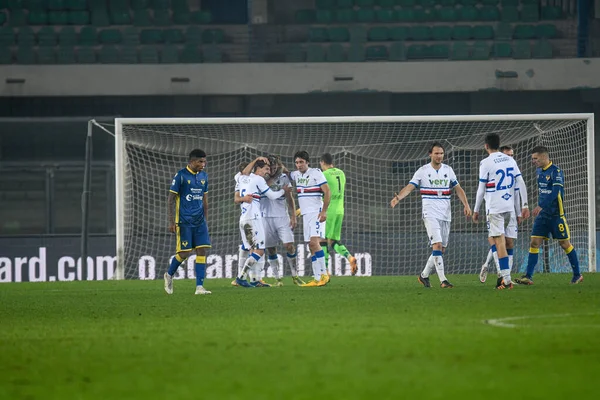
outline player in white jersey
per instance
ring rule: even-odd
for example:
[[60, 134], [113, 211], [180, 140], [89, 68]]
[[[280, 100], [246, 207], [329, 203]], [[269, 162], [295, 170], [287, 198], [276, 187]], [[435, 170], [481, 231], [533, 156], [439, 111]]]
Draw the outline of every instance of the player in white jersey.
[[313, 280], [303, 285], [310, 287], [326, 285], [329, 281], [329, 275], [325, 265], [324, 252], [321, 247], [320, 242], [325, 239], [325, 232], [326, 214], [330, 199], [330, 191], [325, 177], [320, 169], [308, 167], [310, 161], [309, 154], [305, 151], [298, 151], [294, 156], [296, 171], [291, 172], [290, 177], [296, 188], [299, 206], [303, 221], [304, 241], [308, 242], [311, 255], [314, 278]]
[[465, 193], [460, 185], [452, 168], [448, 165], [442, 163], [444, 155], [444, 148], [438, 141], [431, 145], [429, 152], [431, 162], [418, 169], [409, 183], [389, 202], [393, 209], [400, 201], [406, 197], [416, 188], [420, 189], [422, 200], [422, 216], [432, 250], [432, 254], [429, 258], [424, 269], [418, 276], [418, 281], [425, 287], [431, 287], [429, 277], [434, 268], [437, 272], [441, 288], [452, 288], [453, 286], [447, 279], [444, 271], [443, 254], [448, 244], [451, 219], [451, 194], [454, 189], [464, 207], [464, 213], [468, 218], [472, 213]]
[[[245, 262], [242, 270], [238, 275], [236, 282], [237, 286], [250, 287], [254, 286], [246, 280], [248, 271], [255, 266], [264, 255], [265, 245], [265, 233], [263, 223], [263, 216], [260, 204], [260, 199], [261, 195], [265, 195], [270, 198], [275, 199], [282, 196], [286, 191], [290, 191], [290, 187], [285, 187], [276, 192], [271, 191], [264, 178], [268, 173], [270, 169], [268, 163], [262, 160], [254, 161], [254, 172], [249, 175], [241, 175], [238, 180], [236, 195], [236, 199], [249, 195], [253, 198], [251, 203], [244, 201], [240, 203], [241, 210], [241, 214], [239, 226], [243, 244], [245, 248], [252, 249], [252, 252]], [[255, 275], [255, 286], [263, 286], [259, 281], [260, 274], [257, 279]]]
[[473, 216], [473, 221], [478, 223], [479, 211], [485, 196], [487, 226], [489, 234], [494, 240], [498, 255], [498, 263], [502, 277], [498, 282], [496, 289], [512, 289], [513, 285], [510, 275], [509, 261], [506, 247], [505, 232], [512, 217], [516, 217], [519, 201], [516, 195], [515, 187], [526, 188], [519, 169], [513, 158], [499, 151], [500, 143], [500, 138], [498, 134], [492, 133], [485, 137], [485, 149], [490, 155], [480, 163], [479, 176], [479, 183]]
[[[505, 232], [505, 239], [507, 252], [509, 259], [509, 267], [512, 272], [513, 265], [514, 243], [518, 236], [518, 226], [522, 220], [529, 218], [529, 213], [526, 187], [520, 187], [516, 184], [515, 189], [515, 201], [520, 200], [520, 207], [517, 206], [518, 210], [516, 215], [512, 215]], [[497, 287], [502, 279], [498, 262], [497, 250], [493, 238], [488, 237], [488, 242], [490, 246], [486, 260], [482, 266], [480, 272], [479, 277], [481, 284], [486, 282], [488, 271], [488, 265], [493, 260], [497, 271], [498, 277]], [[500, 151], [514, 159], [514, 149], [508, 145], [500, 146]]]

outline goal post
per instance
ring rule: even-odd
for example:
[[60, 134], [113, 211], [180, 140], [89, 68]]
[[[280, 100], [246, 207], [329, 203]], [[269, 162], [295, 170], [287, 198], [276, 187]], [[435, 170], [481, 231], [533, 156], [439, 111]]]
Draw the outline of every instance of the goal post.
[[[319, 167], [319, 157], [327, 151], [334, 156], [334, 164], [345, 171], [347, 178], [346, 207], [342, 239], [350, 251], [359, 254], [360, 275], [398, 275], [415, 274], [422, 269], [430, 250], [421, 218], [421, 198], [413, 193], [394, 209], [389, 208], [389, 201], [396, 192], [406, 185], [417, 169], [428, 162], [427, 147], [436, 140], [445, 146], [445, 162], [454, 169], [472, 208], [477, 188], [479, 162], [485, 157], [483, 143], [486, 133], [495, 132], [501, 136], [501, 144], [514, 146], [516, 160], [526, 181], [531, 205], [538, 201], [535, 168], [530, 161], [531, 151], [536, 145], [547, 145], [552, 160], [565, 171], [565, 208], [573, 243], [579, 254], [583, 271], [595, 272], [596, 246], [594, 140], [593, 114], [524, 114], [520, 115], [482, 115], [252, 118], [115, 118], [116, 235], [117, 279], [156, 279], [166, 270], [175, 248], [175, 238], [167, 232], [167, 194], [172, 176], [187, 164], [187, 155], [193, 148], [201, 148], [207, 153], [208, 193], [208, 222], [213, 246], [207, 258], [207, 277], [231, 277], [237, 269], [237, 249], [240, 243], [238, 228], [239, 210], [233, 203], [234, 176], [240, 163], [250, 161], [259, 155], [278, 154], [289, 168], [293, 170], [293, 154], [300, 149], [310, 153], [312, 167]], [[453, 195], [450, 243], [444, 259], [448, 273], [474, 273], [478, 271], [488, 250], [485, 224], [474, 224], [463, 217], [460, 201]], [[532, 218], [521, 224], [515, 248], [515, 269], [523, 270], [526, 263]], [[554, 242], [549, 244], [550, 271], [565, 272], [569, 270], [567, 257]], [[300, 268], [310, 274], [309, 254], [302, 242], [301, 228], [295, 231]], [[332, 255], [330, 266], [334, 275], [349, 275], [348, 265], [341, 257]], [[180, 268], [177, 278], [193, 277], [192, 260], [186, 268]]]

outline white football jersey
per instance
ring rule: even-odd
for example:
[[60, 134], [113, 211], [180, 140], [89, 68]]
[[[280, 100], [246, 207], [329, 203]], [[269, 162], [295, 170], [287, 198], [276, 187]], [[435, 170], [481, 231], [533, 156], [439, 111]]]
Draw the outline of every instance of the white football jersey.
[[[266, 196], [262, 195], [260, 200], [263, 216], [269, 218], [286, 217], [289, 215], [287, 209], [286, 199], [285, 194], [280, 197], [274, 200], [270, 199]], [[278, 178], [274, 179], [271, 184], [270, 187], [272, 191], [276, 192], [280, 190], [285, 186], [290, 186], [290, 180], [286, 174], [281, 174]]]
[[295, 185], [297, 190], [298, 202], [302, 215], [313, 213], [317, 213], [321, 211], [323, 206], [323, 193], [320, 187], [324, 184], [327, 184], [327, 180], [321, 170], [316, 168], [309, 168], [304, 174], [299, 171], [295, 171], [291, 172], [291, 178]]
[[479, 177], [479, 181], [486, 184], [486, 191], [485, 196], [486, 210], [488, 214], [497, 214], [507, 212], [515, 211], [515, 189], [516, 179], [521, 173], [514, 159], [500, 152], [492, 153], [480, 163]]
[[451, 205], [450, 201], [453, 187], [459, 184], [452, 168], [445, 164], [441, 164], [441, 167], [437, 170], [429, 163], [418, 169], [409, 183], [419, 189], [422, 199], [422, 210], [423, 218], [433, 218], [446, 221], [451, 221]]
[[253, 199], [252, 203], [248, 203], [244, 202], [240, 204], [241, 210], [241, 215], [240, 220], [249, 220], [262, 218], [262, 212], [260, 204], [260, 199], [263, 194], [270, 190], [264, 178], [258, 175], [253, 174], [247, 175], [240, 175], [238, 178], [238, 182], [236, 186], [236, 191], [239, 191], [240, 196], [251, 195]]

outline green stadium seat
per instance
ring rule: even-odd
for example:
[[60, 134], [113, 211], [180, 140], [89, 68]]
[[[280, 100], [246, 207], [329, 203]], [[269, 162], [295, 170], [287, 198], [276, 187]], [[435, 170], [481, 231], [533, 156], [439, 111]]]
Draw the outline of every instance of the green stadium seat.
[[142, 64], [156, 64], [160, 63], [159, 53], [158, 52], [157, 48], [153, 47], [143, 47], [140, 49], [139, 56], [139, 62]]
[[329, 40], [328, 33], [327, 29], [322, 27], [311, 27], [308, 32], [308, 40], [311, 42], [326, 42]]
[[486, 42], [482, 41], [478, 41], [476, 42], [475, 42], [471, 50], [471, 57], [469, 57], [473, 60], [486, 60], [490, 59], [490, 51], [491, 53], [490, 45]]
[[329, 39], [329, 41], [334, 42], [348, 42], [349, 40], [349, 32], [347, 28], [345, 27], [332, 27], [334, 28], [329, 28], [327, 31], [327, 35]]
[[455, 25], [452, 29], [452, 33], [451, 35], [453, 40], [466, 40], [471, 39], [473, 35], [471, 26], [465, 25]]
[[501, 21], [506, 22], [518, 22], [519, 20], [519, 11], [517, 7], [509, 6], [502, 8], [501, 17]]
[[224, 43], [225, 41], [225, 34], [223, 30], [219, 29], [208, 29], [203, 31], [202, 36], [202, 42], [205, 43], [217, 43], [215, 44]]
[[173, 12], [172, 19], [174, 25], [187, 25], [191, 23], [191, 14], [189, 11], [177, 10]]
[[16, 49], [15, 56], [15, 60], [17, 64], [36, 64], [36, 55], [33, 47], [27, 46], [20, 46]]
[[326, 52], [326, 61], [329, 62], [344, 62], [346, 58], [345, 51], [343, 46], [339, 44], [333, 44], [328, 47], [328, 48]]
[[7, 0], [7, 1], [5, 5], [6, 8], [12, 11], [17, 10], [22, 10], [23, 6], [22, 4], [22, 0]]
[[361, 62], [365, 61], [365, 48], [362, 44], [358, 43], [354, 43], [352, 44], [351, 44], [348, 50], [348, 54], [347, 58], [348, 62]]
[[10, 12], [8, 24], [11, 26], [16, 27], [27, 25], [27, 15], [21, 10], [15, 10]]
[[34, 31], [29, 27], [21, 27], [17, 33], [17, 44], [20, 48], [21, 46], [25, 47], [33, 47], [36, 43], [36, 39]]
[[297, 10], [294, 16], [295, 23], [300, 24], [310, 24], [315, 22], [316, 20], [316, 15], [315, 10], [313, 10], [307, 9], [309, 10], [303, 9], [305, 10]]
[[118, 53], [118, 63], [125, 64], [137, 64], [139, 61], [137, 48], [133, 46], [123, 46]]
[[64, 47], [66, 46], [62, 46], [57, 49], [56, 56], [56, 60], [57, 64], [76, 64], [76, 55], [74, 47], [70, 46]]
[[175, 11], [181, 11], [179, 10], [189, 11], [189, 5], [188, 0], [172, 0], [171, 3], [171, 8]]
[[29, 25], [47, 25], [48, 23], [48, 15], [45, 11], [41, 10], [37, 10], [35, 11], [31, 11], [28, 16], [27, 21]]
[[457, 12], [455, 8], [448, 7], [444, 7], [439, 10], [438, 15], [439, 20], [445, 22], [450, 22], [457, 21], [459, 18], [457, 14]]
[[171, 19], [170, 12], [167, 10], [155, 10], [154, 12], [154, 16], [153, 21], [155, 26], [169, 26], [173, 23], [171, 23]]
[[417, 0], [417, 4], [421, 5], [424, 8], [430, 8], [435, 7], [436, 3], [436, 0]]
[[385, 41], [389, 40], [390, 36], [389, 28], [385, 27], [374, 27], [368, 30], [368, 40], [371, 41]]
[[160, 53], [160, 63], [165, 64], [174, 64], [179, 63], [179, 51], [177, 47], [172, 45], [168, 45], [163, 47]]
[[452, 7], [456, 6], [457, 2], [457, 0], [437, 0], [436, 2], [437, 4], [442, 6], [443, 7]]
[[[342, 9], [340, 10], [336, 10], [333, 15], [336, 22], [341, 23], [351, 23], [355, 21], [355, 13], [353, 9]], [[323, 10], [324, 14], [326, 12], [330, 14], [332, 14], [328, 11]]]
[[[422, 9], [416, 8], [414, 10], [414, 21], [417, 22], [423, 22], [435, 20], [438, 16], [438, 12], [437, 14], [434, 9], [429, 9], [431, 8], [426, 9], [420, 8]], [[432, 12], [434, 15], [435, 13], [436, 18], [433, 18]]]
[[78, 10], [76, 11], [72, 11], [68, 13], [68, 18], [67, 23], [71, 25], [86, 25], [90, 24], [91, 20], [90, 17], [90, 13], [87, 11]]
[[407, 58], [410, 59], [424, 59], [429, 58], [429, 54], [430, 54], [428, 46], [420, 44], [413, 44], [408, 47], [407, 54]]
[[47, 0], [47, 9], [52, 10], [62, 10], [66, 9], [65, 1], [63, 0]]
[[184, 46], [181, 52], [180, 57], [180, 63], [191, 63], [193, 64], [202, 63], [203, 59], [202, 58], [202, 54], [198, 49], [197, 45], [193, 44], [189, 44]]
[[470, 6], [465, 6], [460, 9], [459, 13], [459, 17], [458, 19], [462, 21], [475, 21], [479, 20], [479, 12], [477, 8]]
[[[377, 0], [375, 4], [382, 8], [392, 8], [395, 6], [396, 2], [396, 0]], [[351, 0], [347, 0], [349, 1]]]
[[541, 13], [542, 19], [547, 20], [556, 20], [561, 19], [564, 17], [562, 9], [560, 7], [552, 6], [548, 6], [546, 7], [542, 7], [541, 9]]
[[136, 10], [133, 14], [133, 24], [134, 26], [143, 27], [148, 27], [152, 25], [152, 21], [149, 13], [148, 10]]
[[535, 5], [523, 5], [521, 11], [521, 21], [526, 22], [537, 22], [539, 19], [539, 5], [537, 4]]
[[78, 41], [79, 45], [84, 46], [93, 46], [97, 45], [97, 31], [95, 27], [82, 27], [79, 33], [79, 37]]
[[354, 0], [337, 0], [336, 3], [336, 5], [338, 9], [349, 8], [353, 8], [354, 4]]
[[320, 24], [328, 24], [332, 23], [333, 19], [333, 15], [332, 11], [328, 10], [317, 10], [316, 13], [316, 22]]
[[164, 41], [165, 43], [169, 43], [174, 44], [182, 43], [186, 40], [185, 39], [183, 32], [179, 29], [167, 29], [163, 31]]
[[207, 25], [211, 23], [212, 21], [212, 15], [210, 12], [206, 11], [197, 11], [192, 13], [191, 14], [191, 19], [192, 23], [200, 25]]
[[479, 1], [480, 0], [459, 0], [459, 4], [460, 4], [463, 6], [467, 6], [471, 7], [476, 6]]
[[519, 4], [519, 0], [501, 0], [502, 8], [509, 6], [510, 7], [517, 7]]
[[300, 46], [298, 45], [290, 45], [285, 51], [285, 61], [288, 62], [298, 63], [302, 63], [306, 61], [306, 53], [304, 49]]
[[307, 62], [324, 62], [325, 60], [325, 52], [323, 46], [316, 44], [310, 44], [307, 48], [306, 58]]
[[7, 47], [14, 45], [16, 41], [16, 37], [14, 32], [12, 28], [10, 27], [3, 27], [1, 28], [0, 29], [0, 47], [6, 48]]
[[186, 29], [185, 33], [185, 37], [186, 43], [189, 43], [195, 45], [202, 43], [202, 32], [201, 28], [193, 26], [191, 26]]
[[387, 47], [382, 45], [375, 46], [367, 46], [365, 53], [365, 57], [366, 61], [384, 61], [388, 60], [389, 56]]
[[37, 63], [40, 64], [56, 64], [56, 55], [53, 47], [40, 47], [37, 51]]
[[532, 25], [517, 25], [515, 28], [513, 36], [516, 39], [531, 39], [536, 38], [536, 27]]
[[136, 46], [140, 44], [139, 31], [134, 27], [125, 27], [122, 31], [122, 41], [123, 45]]
[[48, 26], [43, 26], [37, 33], [37, 42], [39, 46], [46, 47], [52, 47], [56, 46], [57, 42], [57, 37], [56, 33], [52, 27]]
[[544, 59], [553, 58], [553, 51], [552, 44], [547, 40], [540, 40], [534, 44], [532, 54], [533, 58]]
[[559, 37], [558, 36], [558, 31], [556, 26], [552, 24], [541, 24], [536, 26], [536, 37], [550, 39]]
[[83, 47], [85, 48], [81, 48], [77, 49], [76, 55], [76, 59], [78, 64], [93, 64], [97, 62], [97, 60], [96, 53], [94, 49], [89, 47]]
[[392, 61], [404, 61], [407, 59], [406, 50], [404, 44], [400, 42], [395, 42], [397, 43], [393, 43], [390, 45], [389, 54], [389, 60]]
[[150, 0], [150, 4], [153, 9], [156, 10], [165, 10], [169, 9], [170, 5], [170, 1], [168, 0]]
[[480, 20], [485, 21], [496, 21], [500, 20], [500, 13], [497, 7], [487, 6], [483, 6], [479, 11]]
[[375, 13], [374, 9], [366, 8], [362, 8], [356, 11], [356, 21], [362, 23], [370, 23], [375, 21]]
[[490, 40], [494, 38], [494, 30], [492, 26], [488, 25], [478, 25], [473, 28], [473, 38], [477, 40]]
[[65, 9], [75, 11], [83, 11], [88, 9], [87, 4], [87, 0], [65, 0]]
[[319, 9], [328, 9], [335, 8], [336, 4], [336, 0], [316, 0], [315, 3], [316, 8]]
[[374, 7], [375, 5], [375, 0], [355, 0], [354, 3], [356, 6], [361, 7]]
[[149, 8], [150, 6], [149, 1], [147, 0], [131, 0], [131, 8], [135, 10], [144, 10]]
[[163, 34], [162, 30], [158, 29], [143, 29], [140, 33], [140, 40], [141, 44], [160, 44], [164, 42]]
[[408, 39], [410, 35], [410, 31], [408, 27], [404, 26], [394, 26], [389, 29], [389, 36], [391, 40], [396, 41], [403, 41]]
[[131, 17], [129, 13], [129, 10], [115, 10], [110, 12], [110, 18], [112, 25], [130, 25], [131, 23]]
[[513, 47], [513, 58], [518, 59], [527, 59], [531, 58], [531, 45], [529, 41], [527, 40], [520, 40], [516, 41]]
[[430, 47], [430, 57], [436, 59], [448, 59], [450, 55], [450, 49], [448, 45], [446, 44], [435, 44], [431, 46]]
[[451, 40], [452, 36], [452, 32], [453, 30], [451, 26], [441, 26], [437, 25], [432, 27], [431, 32], [431, 36], [433, 40], [440, 41], [446, 41]]
[[396, 11], [396, 19], [401, 22], [413, 22], [415, 21], [415, 17], [414, 10], [412, 9], [399, 9], [397, 10]]
[[366, 42], [367, 38], [367, 31], [365, 27], [361, 26], [352, 26], [349, 28], [350, 34], [350, 41], [354, 43], [362, 43]]
[[493, 45], [493, 56], [496, 58], [507, 58], [511, 57], [512, 54], [512, 50], [511, 46], [509, 42], [495, 42]]
[[48, 23], [51, 25], [67, 25], [69, 20], [69, 13], [65, 11], [52, 11], [48, 13]]
[[110, 19], [108, 14], [105, 9], [99, 9], [101, 10], [96, 10], [92, 11], [91, 18], [91, 24], [97, 27], [105, 27], [110, 26]]
[[409, 35], [412, 40], [419, 41], [426, 41], [431, 39], [431, 28], [428, 26], [416, 25], [410, 27], [410, 31]]
[[459, 41], [453, 43], [451, 52], [450, 57], [453, 60], [468, 60], [470, 57], [470, 49], [467, 43], [465, 42]]
[[6, 13], [0, 11], [0, 26], [4, 25], [8, 19]]
[[8, 47], [2, 47], [2, 45], [0, 45], [0, 65], [5, 65], [14, 63], [13, 62], [13, 57], [12, 50]]
[[481, 0], [482, 5], [487, 6], [492, 6], [496, 7], [498, 5], [499, 1], [500, 0]]
[[98, 37], [100, 44], [117, 44], [121, 43], [122, 39], [122, 34], [120, 30], [116, 29], [112, 28], [114, 29], [105, 29], [101, 31], [100, 32], [98, 36]]
[[376, 10], [376, 21], [382, 23], [390, 23], [395, 21], [396, 19], [396, 14], [394, 10], [392, 9], [383, 8], [381, 9]]
[[407, 8], [414, 7], [417, 3], [417, 1], [415, 0], [396, 0], [396, 5], [400, 6], [403, 8]]
[[502, 22], [497, 24], [495, 35], [495, 39], [498, 40], [512, 40], [513, 34], [513, 28], [511, 24], [509, 23]]
[[540, 1], [538, 0], [521, 0], [521, 3], [524, 4], [539, 4]]

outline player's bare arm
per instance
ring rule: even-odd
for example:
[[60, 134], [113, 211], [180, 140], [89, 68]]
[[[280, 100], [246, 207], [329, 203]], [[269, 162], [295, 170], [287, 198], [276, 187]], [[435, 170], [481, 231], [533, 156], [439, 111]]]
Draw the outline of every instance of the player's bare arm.
[[486, 188], [486, 182], [484, 182], [480, 181], [479, 184], [476, 196], [475, 206], [473, 211], [472, 218], [472, 219], [474, 223], [478, 223], [479, 221], [479, 210], [483, 202], [484, 197]]
[[290, 190], [290, 191], [285, 193], [286, 203], [287, 201], [288, 210], [290, 217], [290, 228], [295, 229], [297, 222], [295, 201]]
[[169, 192], [168, 199], [168, 228], [169, 232], [174, 233], [176, 232], [175, 215], [175, 205], [178, 194], [173, 192]]
[[253, 199], [254, 198], [250, 195], [240, 196], [240, 192], [238, 191], [236, 191], [234, 195], [234, 203], [236, 204], [240, 204], [244, 202], [249, 204], [252, 203]]
[[464, 207], [464, 214], [466, 217], [470, 217], [472, 215], [472, 211], [469, 205], [468, 200], [466, 194], [464, 190], [460, 185], [456, 185], [454, 188], [460, 201], [461, 201]]
[[330, 202], [331, 194], [329, 186], [327, 183], [326, 183], [321, 186], [321, 190], [323, 191], [323, 206], [322, 210], [319, 214], [319, 220], [320, 222], [324, 222], [326, 221], [327, 211]]
[[409, 195], [415, 188], [414, 184], [409, 184], [404, 187], [399, 193], [395, 193], [393, 198], [390, 202], [390, 206], [393, 208], [403, 199]]
[[256, 162], [260, 160], [260, 161], [264, 161], [267, 165], [269, 165], [269, 161], [268, 158], [264, 157], [257, 157], [256, 159], [251, 162], [246, 166], [242, 172], [243, 175], [250, 175], [254, 169]]

